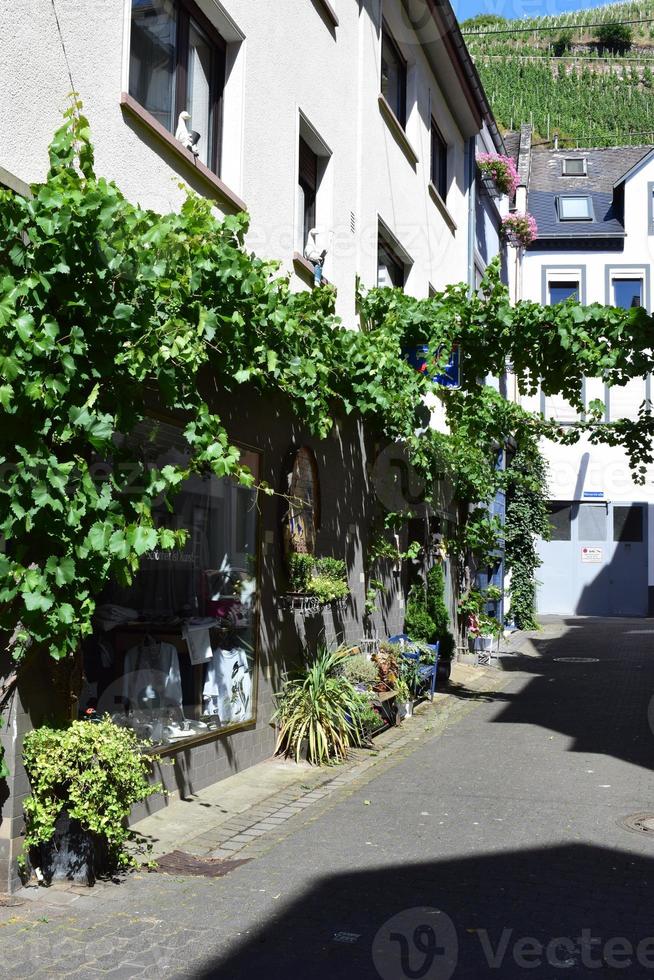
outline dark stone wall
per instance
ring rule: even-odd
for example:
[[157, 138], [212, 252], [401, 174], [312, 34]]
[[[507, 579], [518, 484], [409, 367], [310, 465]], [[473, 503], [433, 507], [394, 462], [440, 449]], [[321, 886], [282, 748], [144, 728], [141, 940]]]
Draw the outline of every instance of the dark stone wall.
[[[346, 559], [351, 596], [347, 601], [313, 616], [303, 616], [283, 608], [277, 599], [287, 586], [283, 555], [282, 518], [286, 504], [277, 496], [260, 495], [260, 608], [256, 722], [246, 729], [217, 737], [212, 741], [180, 749], [156, 758], [154, 775], [173, 796], [186, 796], [271, 756], [276, 738], [270, 719], [274, 709], [273, 693], [280, 689], [283, 672], [297, 662], [305, 644], [314, 649], [318, 641], [356, 643], [367, 633], [386, 636], [402, 630], [404, 613], [404, 591], [402, 579], [389, 567], [384, 578], [388, 590], [377, 599], [381, 611], [364, 624], [365, 585], [365, 561], [373, 517], [379, 507], [370, 474], [379, 445], [365, 435], [361, 421], [353, 417], [342, 418], [332, 434], [322, 441], [310, 435], [301, 418], [294, 415], [286, 402], [242, 387], [229, 397], [216, 390], [207, 392], [207, 399], [221, 416], [233, 440], [262, 452], [261, 480], [283, 493], [292, 453], [303, 445], [312, 448], [317, 462], [321, 500], [321, 521], [317, 536], [316, 554]], [[26, 672], [19, 692], [5, 715], [5, 728], [0, 731], [12, 776], [0, 786], [0, 893], [18, 884], [15, 859], [20, 848], [22, 825], [22, 802], [30, 787], [20, 761], [22, 736], [41, 715], [41, 700], [49, 696], [37, 671]], [[135, 810], [134, 821], [166, 805], [165, 796], [157, 795]]]

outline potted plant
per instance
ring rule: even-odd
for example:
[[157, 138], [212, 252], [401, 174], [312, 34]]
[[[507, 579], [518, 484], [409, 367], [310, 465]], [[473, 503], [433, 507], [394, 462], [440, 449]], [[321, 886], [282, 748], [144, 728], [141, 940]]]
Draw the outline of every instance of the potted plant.
[[520, 180], [513, 157], [495, 153], [482, 153], [477, 156], [477, 164], [485, 183], [493, 185], [500, 194], [512, 196], [519, 184]]
[[357, 653], [343, 659], [342, 674], [358, 689], [364, 691], [373, 689], [374, 685], [378, 683], [380, 679], [380, 675], [377, 666], [373, 661], [368, 659], [364, 654]]
[[24, 739], [23, 762], [30, 781], [31, 794], [24, 802], [26, 825], [24, 851], [20, 863], [25, 873], [28, 855], [40, 879], [46, 881], [67, 879], [93, 884], [98, 874], [132, 866], [137, 860], [126, 848], [133, 835], [126, 825], [132, 807], [163, 788], [149, 783], [151, 760], [141, 752], [143, 745], [131, 729], [117, 726], [107, 717], [92, 724], [83, 720], [73, 722], [65, 729], [42, 727], [29, 732]]
[[292, 553], [288, 558], [290, 595], [296, 598], [307, 598], [318, 606], [325, 605], [346, 598], [349, 594], [346, 564], [344, 560], [331, 558], [317, 558], [311, 554], [301, 553]]
[[414, 704], [409, 687], [406, 681], [403, 677], [399, 677], [396, 683], [397, 701], [397, 709], [400, 720], [406, 717], [412, 717]]
[[535, 218], [529, 213], [512, 212], [504, 217], [502, 221], [501, 232], [502, 239], [517, 248], [524, 248], [536, 239], [538, 230]]
[[309, 664], [285, 680], [281, 691], [275, 695], [276, 709], [272, 719], [280, 727], [275, 751], [292, 757], [299, 763], [304, 753], [308, 762], [319, 765], [345, 759], [349, 748], [360, 743], [362, 738], [361, 712], [361, 695], [343, 673], [343, 661], [350, 655], [349, 650], [331, 650], [323, 646]]

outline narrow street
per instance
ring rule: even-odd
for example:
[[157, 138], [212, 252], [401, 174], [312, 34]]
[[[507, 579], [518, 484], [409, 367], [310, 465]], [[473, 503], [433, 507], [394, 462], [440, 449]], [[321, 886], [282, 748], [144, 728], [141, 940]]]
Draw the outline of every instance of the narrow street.
[[603, 963], [606, 976], [643, 977], [654, 973], [654, 923], [650, 912], [654, 882], [654, 834], [631, 832], [620, 824], [626, 816], [654, 811], [651, 771], [654, 748], [650, 702], [654, 693], [654, 625], [648, 620], [548, 619], [542, 631], [503, 659], [502, 688], [464, 699], [441, 732], [428, 733], [418, 747], [304, 811], [302, 823], [259, 856], [218, 880], [141, 873], [118, 885], [103, 886], [73, 907], [47, 910], [47, 898], [0, 912], [1, 976], [230, 978], [357, 978], [445, 978], [593, 976]]

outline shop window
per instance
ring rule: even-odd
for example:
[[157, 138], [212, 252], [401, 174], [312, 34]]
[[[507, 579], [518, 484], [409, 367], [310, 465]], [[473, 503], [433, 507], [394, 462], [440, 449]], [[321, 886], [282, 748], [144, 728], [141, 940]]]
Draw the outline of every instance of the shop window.
[[187, 128], [200, 134], [197, 146], [200, 160], [217, 174], [219, 169], [221, 112], [225, 73], [225, 43], [211, 23], [191, 0], [132, 0], [129, 85], [129, 93], [172, 134], [176, 132], [179, 114], [186, 110], [191, 116]]
[[406, 103], [407, 69], [406, 62], [401, 53], [385, 22], [382, 29], [381, 78], [381, 92], [403, 128], [406, 122]]
[[[139, 736], [162, 748], [207, 737], [254, 720], [256, 697], [257, 516], [254, 492], [225, 477], [192, 475], [170, 502], [172, 510], [164, 500], [153, 510], [157, 526], [186, 531], [185, 543], [173, 550], [156, 550], [145, 554], [132, 584], [128, 588], [112, 582], [98, 599], [94, 634], [84, 645], [85, 682], [80, 702], [83, 712], [109, 713], [116, 724], [134, 729]], [[169, 424], [152, 422], [140, 427], [130, 440], [136, 453], [146, 453], [149, 464], [159, 468], [170, 463], [182, 464], [189, 453], [180, 430]], [[253, 451], [243, 451], [241, 461], [259, 478], [259, 456]]]
[[313, 452], [307, 447], [301, 447], [294, 455], [288, 478], [288, 508], [285, 519], [284, 540], [286, 553], [308, 553], [313, 554], [315, 550], [316, 536], [320, 521], [320, 496], [317, 464]]
[[618, 505], [613, 507], [613, 540], [617, 542], [638, 543], [643, 541], [643, 509], [641, 505], [635, 505]]
[[549, 521], [551, 529], [551, 541], [567, 541], [571, 540], [571, 518], [572, 504], [567, 502], [552, 502], [548, 505], [549, 513]]

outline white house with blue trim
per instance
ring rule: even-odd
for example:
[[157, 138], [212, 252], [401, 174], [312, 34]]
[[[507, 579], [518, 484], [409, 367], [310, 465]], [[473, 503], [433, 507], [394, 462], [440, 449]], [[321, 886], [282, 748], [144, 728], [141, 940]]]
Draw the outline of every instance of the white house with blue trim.
[[[598, 303], [623, 307], [642, 306], [652, 312], [651, 280], [654, 257], [654, 147], [647, 146], [565, 149], [531, 145], [530, 133], [523, 126], [519, 170], [524, 177], [528, 211], [537, 219], [539, 237], [524, 252], [517, 270], [516, 293], [523, 298], [552, 305], [574, 295], [584, 304]], [[654, 470], [648, 471], [644, 485], [635, 484], [623, 449], [592, 445], [586, 438], [572, 446], [544, 445], [550, 469], [552, 541], [540, 543], [542, 560], [538, 605], [540, 613], [639, 616], [654, 615]], [[648, 376], [631, 380], [625, 387], [607, 387], [601, 378], [586, 378], [582, 393], [585, 406], [598, 398], [604, 403], [605, 421], [637, 417], [641, 405], [652, 398], [652, 378]], [[541, 393], [521, 400], [525, 408], [537, 411], [565, 426], [577, 421], [577, 412], [562, 398]]]

